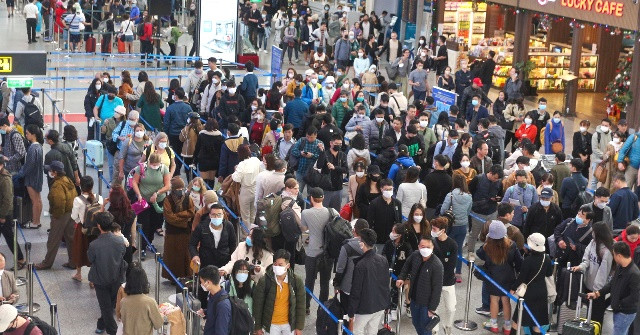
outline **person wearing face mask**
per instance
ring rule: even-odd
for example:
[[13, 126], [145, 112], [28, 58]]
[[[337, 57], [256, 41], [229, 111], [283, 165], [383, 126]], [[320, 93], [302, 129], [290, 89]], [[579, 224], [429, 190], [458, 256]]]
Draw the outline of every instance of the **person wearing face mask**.
[[434, 249], [433, 254], [436, 255], [443, 265], [443, 281], [441, 301], [437, 308], [436, 313], [441, 316], [442, 322], [434, 327], [434, 332], [439, 334], [439, 326], [442, 325], [445, 334], [452, 335], [454, 316], [456, 309], [456, 295], [455, 288], [456, 278], [454, 275], [454, 270], [457, 258], [458, 248], [457, 242], [446, 233], [449, 221], [443, 217], [439, 217], [431, 221], [431, 225], [432, 229], [431, 234], [434, 245]]
[[[394, 182], [390, 179], [383, 179], [379, 181], [379, 187], [381, 195], [372, 200], [367, 210], [367, 215], [366, 217], [372, 228], [378, 236], [376, 247], [380, 253], [387, 237], [392, 230], [393, 225], [402, 222], [402, 205], [400, 201], [393, 196], [394, 190]], [[361, 188], [366, 186], [364, 184]]]
[[353, 165], [354, 174], [349, 177], [348, 186], [348, 201], [353, 211], [353, 218], [360, 218], [360, 211], [359, 207], [355, 205], [355, 200], [357, 195], [357, 191], [360, 186], [366, 183], [367, 179], [366, 174], [366, 168], [367, 166], [364, 160], [357, 160]]
[[545, 187], [540, 191], [539, 202], [532, 205], [528, 210], [522, 230], [525, 239], [533, 233], [540, 233], [547, 238], [553, 235], [555, 227], [559, 225], [562, 221], [562, 213], [560, 208], [553, 200], [554, 193], [550, 187]]
[[[86, 94], [84, 98], [84, 114], [87, 119], [87, 140], [91, 140], [95, 139], [96, 132], [95, 125], [91, 120], [94, 115], [94, 108], [97, 102], [101, 95], [103, 95], [105, 91], [103, 90], [102, 83], [99, 78], [95, 78], [88, 89]], [[8, 105], [10, 99], [10, 95], [5, 96], [7, 97], [3, 97], [3, 106], [5, 106], [2, 111], [6, 110], [6, 105]], [[4, 87], [6, 87], [6, 83], [4, 86], [0, 85], [4, 93]]]
[[[386, 259], [389, 265], [389, 269], [392, 269], [394, 275], [398, 276], [403, 268], [409, 256], [412, 254], [414, 250], [408, 242], [407, 229], [405, 223], [398, 223], [394, 225], [387, 241], [384, 245], [382, 252], [382, 254]], [[390, 288], [391, 301], [391, 319], [397, 319], [397, 312], [396, 308], [402, 308], [402, 306], [397, 306], [399, 292], [396, 286], [392, 285]]]
[[564, 178], [562, 181], [559, 194], [564, 218], [569, 218], [575, 215], [574, 201], [579, 197], [580, 192], [585, 191], [588, 186], [588, 180], [582, 176], [581, 172], [580, 172], [583, 167], [583, 161], [579, 158], [573, 158], [569, 164], [571, 176]]
[[188, 93], [188, 97], [192, 97], [195, 94], [199, 94], [200, 85], [207, 80], [206, 74], [203, 69], [204, 63], [200, 60], [194, 61], [194, 70], [190, 71], [183, 83], [182, 87], [185, 93]]
[[514, 207], [514, 215], [511, 221], [513, 225], [521, 229], [528, 214], [529, 209], [533, 204], [538, 202], [538, 197], [536, 189], [534, 185], [527, 182], [527, 172], [523, 170], [519, 170], [515, 172], [515, 180], [516, 184], [507, 188], [501, 202], [512, 204]]
[[202, 93], [200, 105], [200, 112], [207, 116], [212, 115], [215, 108], [218, 96], [216, 93], [221, 89], [221, 83], [222, 75], [220, 71], [209, 70], [207, 73], [207, 84], [205, 88]]
[[357, 133], [352, 139], [349, 143], [351, 147], [347, 155], [347, 164], [349, 168], [349, 174], [352, 175], [355, 173], [355, 163], [359, 162], [363, 162], [366, 169], [371, 163], [371, 157], [369, 149], [366, 148], [364, 136], [360, 133]]
[[187, 181], [190, 182], [193, 177], [193, 174], [189, 173], [187, 166], [191, 167], [192, 166], [195, 149], [196, 145], [197, 145], [198, 135], [204, 128], [200, 118], [199, 114], [195, 112], [190, 112], [188, 115], [187, 123], [185, 127], [180, 131], [179, 140], [182, 142], [181, 155], [186, 165], [185, 168], [185, 172], [187, 175]]
[[316, 73], [312, 73], [310, 81], [303, 87], [302, 92], [301, 98], [308, 106], [321, 104], [324, 99], [323, 98], [322, 84], [318, 83], [318, 76]]
[[26, 151], [27, 149], [24, 144], [24, 138], [18, 131], [15, 126], [11, 126], [8, 118], [2, 118], [0, 121], [0, 133], [3, 137], [2, 150], [3, 159], [2, 163], [7, 172], [11, 174], [14, 174], [18, 172], [23, 164], [22, 163], [26, 156]]
[[[249, 312], [252, 312], [253, 302], [252, 294], [256, 283], [256, 281], [250, 279], [251, 265], [246, 259], [238, 259], [237, 261], [233, 262], [230, 274], [230, 280], [224, 281], [224, 290], [228, 293], [229, 297], [235, 297], [238, 299], [243, 301], [247, 305]], [[236, 251], [241, 249], [239, 246]], [[272, 261], [268, 264], [272, 263]]]
[[[237, 151], [238, 163], [235, 167], [235, 170], [232, 174], [232, 180], [240, 184], [239, 201], [240, 215], [244, 223], [251, 223], [255, 221], [256, 211], [255, 205], [256, 179], [260, 171], [261, 161], [256, 157], [252, 157], [250, 149], [248, 144], [243, 144], [239, 146]], [[241, 236], [244, 236], [244, 230]]]
[[243, 261], [247, 262], [247, 269], [246, 273], [250, 282], [257, 283], [265, 274], [265, 270], [267, 266], [273, 263], [273, 253], [267, 244], [264, 228], [252, 228], [244, 241], [240, 242], [237, 247], [233, 252], [229, 261], [223, 266], [219, 270], [221, 276], [225, 276], [231, 274], [234, 279], [237, 273], [236, 267], [238, 262]]
[[590, 157], [592, 154], [592, 146], [591, 146], [593, 134], [589, 132], [590, 122], [589, 120], [581, 120], [579, 126], [579, 130], [573, 133], [573, 149], [571, 153], [572, 157], [578, 157], [582, 158], [585, 163], [585, 167], [582, 172], [585, 177], [589, 179], [589, 169], [591, 166]]
[[[463, 58], [460, 62], [460, 69], [455, 72], [455, 86], [456, 86], [455, 90], [459, 97], [462, 97], [464, 92], [467, 87], [471, 86], [472, 82], [472, 74], [468, 66], [468, 60]], [[458, 99], [458, 107], [463, 107], [462, 103], [462, 99]]]
[[564, 151], [565, 145], [565, 138], [564, 125], [561, 118], [561, 114], [559, 111], [555, 111], [552, 118], [546, 125], [544, 133], [544, 138], [545, 154], [554, 154], [561, 151]]
[[[139, 121], [139, 114], [135, 109], [129, 112], [126, 120], [121, 121], [113, 130], [111, 133], [111, 140], [116, 143], [118, 151], [120, 151], [124, 143], [129, 139], [134, 136], [135, 128]], [[117, 152], [114, 156], [118, 156]]]
[[133, 129], [133, 136], [129, 136], [128, 140], [121, 143], [117, 166], [118, 166], [117, 174], [113, 176], [112, 183], [117, 184], [121, 184], [126, 174], [135, 167], [141, 159], [144, 152], [146, 143], [150, 140], [146, 133], [144, 124], [138, 122]]
[[47, 253], [43, 261], [35, 266], [37, 270], [45, 270], [51, 268], [55, 260], [59, 245], [63, 237], [65, 238], [69, 261], [62, 266], [71, 269], [76, 269], [71, 260], [72, 255], [73, 245], [74, 223], [71, 217], [74, 199], [77, 195], [75, 186], [69, 177], [66, 176], [64, 164], [56, 159], [45, 166], [45, 170], [52, 181], [49, 190], [48, 198], [49, 202], [49, 211], [51, 218], [51, 229], [48, 237], [47, 246]]
[[525, 115], [524, 121], [516, 131], [514, 136], [518, 142], [517, 147], [522, 147], [522, 140], [526, 138], [533, 143], [536, 139], [536, 135], [538, 131], [538, 129], [534, 122], [534, 116], [537, 114], [533, 112], [530, 112]]
[[197, 214], [205, 205], [205, 194], [207, 190], [207, 186], [204, 180], [200, 177], [194, 177], [189, 183], [185, 190], [185, 192], [191, 199], [194, 205], [194, 208]]
[[160, 156], [160, 162], [164, 165], [169, 168], [169, 172], [173, 175], [176, 168], [175, 159], [175, 153], [172, 148], [168, 144], [168, 137], [166, 133], [160, 132], [154, 136], [152, 145], [147, 145], [143, 155], [140, 161], [142, 163], [149, 160], [151, 154], [156, 153]]
[[[613, 179], [614, 174], [618, 172], [617, 160], [620, 152], [625, 142], [626, 138], [623, 133], [617, 131], [612, 133], [612, 140], [607, 146], [606, 151], [603, 156], [603, 162], [600, 163], [607, 169], [607, 173], [606, 180], [600, 185], [609, 189], [613, 192], [614, 191], [612, 177]], [[582, 170], [584, 175], [584, 170], [586, 170], [589, 172], [586, 168]]]
[[206, 319], [203, 331], [204, 335], [225, 334], [229, 334], [230, 329], [232, 329], [232, 308], [228, 293], [222, 287], [222, 280], [217, 266], [209, 265], [201, 267], [198, 275], [201, 288], [198, 292], [199, 297], [201, 297], [205, 300], [200, 299], [202, 303], [202, 310], [205, 311]]
[[[472, 96], [471, 103], [469, 107], [466, 111], [466, 119], [469, 124], [469, 133], [475, 134], [478, 130], [478, 123], [483, 119], [489, 117], [489, 112], [486, 106], [481, 105], [482, 99], [481, 95], [476, 94]], [[479, 78], [475, 78], [473, 83], [479, 82]]]
[[[120, 106], [124, 106], [122, 99], [116, 96], [118, 90], [114, 87], [110, 86], [107, 91], [107, 94], [104, 94], [99, 97], [93, 109], [93, 116], [95, 121], [106, 120], [114, 116], [116, 107]], [[15, 115], [18, 115], [17, 110]]]
[[[591, 164], [591, 174], [593, 174], [598, 164], [600, 164], [604, 159], [607, 151], [607, 147], [612, 141], [613, 137], [611, 129], [611, 121], [607, 118], [602, 120], [600, 125], [596, 127], [596, 131], [591, 138], [591, 145], [592, 153], [590, 158]], [[591, 177], [589, 188], [595, 189], [597, 185], [598, 181], [595, 177]]]
[[[138, 221], [142, 226], [142, 230], [151, 244], [155, 234], [162, 234], [163, 215], [156, 210], [156, 207], [161, 208], [167, 193], [171, 188], [171, 176], [169, 168], [163, 163], [159, 152], [154, 152], [150, 156], [145, 164], [140, 164], [133, 169], [133, 178], [131, 182], [131, 187], [136, 196], [137, 201], [145, 200], [150, 206], [142, 212], [138, 214]], [[146, 258], [146, 240], [142, 240], [142, 258]], [[156, 206], [152, 206], [155, 202]]]
[[327, 76], [324, 81], [323, 83], [322, 90], [322, 98], [321, 103], [326, 106], [330, 106], [330, 101], [336, 91], [336, 84], [334, 76]]
[[592, 228], [594, 213], [588, 205], [582, 205], [575, 217], [571, 217], [566, 219], [554, 229], [554, 242], [556, 246], [556, 260], [558, 263], [558, 267], [567, 267], [567, 263], [574, 264], [579, 264], [583, 257], [586, 248], [592, 239]]
[[321, 185], [324, 191], [324, 197], [323, 204], [328, 208], [332, 208], [336, 211], [339, 211], [342, 207], [341, 202], [343, 190], [343, 176], [349, 172], [347, 162], [347, 158], [345, 154], [342, 150], [342, 136], [339, 134], [334, 134], [331, 136], [329, 149], [320, 154], [315, 165], [320, 171], [321, 174], [329, 176], [330, 182], [328, 185]]
[[305, 306], [306, 296], [303, 281], [291, 268], [291, 254], [287, 251], [281, 248], [273, 255], [274, 263], [267, 267], [265, 275], [258, 282], [253, 291], [253, 316], [255, 321], [254, 330], [254, 335], [275, 334], [283, 334], [302, 335], [305, 323]]
[[444, 268], [442, 263], [438, 257], [434, 257], [433, 253], [434, 249], [434, 242], [431, 235], [423, 235], [418, 246], [418, 250], [414, 251], [409, 257], [405, 263], [396, 283], [396, 287], [401, 287], [409, 277], [411, 280], [411, 286], [409, 291], [409, 295], [411, 300], [410, 307], [413, 325], [418, 335], [426, 335], [432, 332], [426, 330], [435, 314], [440, 302], [443, 291]]
[[354, 73], [355, 77], [360, 78], [368, 69], [371, 64], [370, 65], [370, 60], [367, 58], [363, 48], [359, 48], [357, 51], [357, 56], [354, 60], [353, 63]]
[[544, 128], [551, 118], [551, 116], [547, 110], [547, 102], [546, 98], [542, 97], [538, 99], [538, 108], [533, 110], [529, 112], [533, 120], [533, 124], [537, 127], [536, 137], [534, 143], [538, 150], [541, 146], [540, 134], [543, 128]]
[[531, 171], [530, 163], [531, 159], [525, 156], [521, 156], [516, 159], [516, 163], [517, 169], [511, 172], [508, 176], [504, 178], [502, 182], [503, 188], [505, 190], [512, 186], [517, 184], [517, 171], [524, 171], [526, 176], [525, 181], [527, 184], [536, 185], [535, 179], [533, 175], [530, 171]]
[[[594, 222], [602, 222], [613, 231], [613, 221], [612, 210], [608, 205], [610, 197], [610, 190], [606, 187], [600, 187], [595, 190], [593, 202], [588, 204], [594, 213]], [[615, 228], [618, 229], [623, 229], [621, 228]]]
[[355, 207], [359, 209], [360, 218], [365, 219], [367, 218], [368, 212], [369, 207], [372, 201], [378, 197], [381, 193], [379, 184], [381, 172], [379, 166], [374, 164], [369, 166], [367, 170], [367, 173], [365, 182], [359, 186], [358, 186], [355, 197]]
[[[188, 244], [191, 231], [190, 227], [191, 221], [195, 214], [195, 208], [192, 199], [185, 191], [185, 184], [181, 177], [178, 176], [171, 179], [171, 192], [164, 200], [163, 210], [164, 220], [166, 227], [166, 232], [164, 240], [164, 250], [163, 259], [166, 265], [176, 277], [184, 277], [190, 275], [189, 263], [190, 259], [187, 248], [183, 247]], [[169, 273], [163, 269], [163, 278], [171, 280]]]

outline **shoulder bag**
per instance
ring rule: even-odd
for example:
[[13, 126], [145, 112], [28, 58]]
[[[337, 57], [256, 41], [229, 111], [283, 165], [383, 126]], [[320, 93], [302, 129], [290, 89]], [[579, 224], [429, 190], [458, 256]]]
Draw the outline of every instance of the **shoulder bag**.
[[514, 296], [520, 298], [524, 297], [528, 287], [534, 279], [538, 276], [542, 269], [544, 265], [545, 259], [546, 261], [546, 256], [544, 256], [542, 261], [540, 267], [538, 271], [531, 279], [528, 283], [521, 283], [517, 288], [514, 293]]

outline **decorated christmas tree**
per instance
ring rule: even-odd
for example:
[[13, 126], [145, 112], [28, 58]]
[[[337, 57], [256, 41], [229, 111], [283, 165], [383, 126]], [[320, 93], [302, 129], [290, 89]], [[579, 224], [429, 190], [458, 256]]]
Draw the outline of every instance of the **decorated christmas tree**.
[[621, 59], [621, 60], [616, 71], [616, 75], [613, 80], [607, 85], [606, 90], [605, 100], [609, 104], [608, 113], [611, 117], [617, 118], [620, 114], [620, 110], [624, 110], [625, 106], [632, 101], [632, 97], [630, 89], [631, 79], [630, 77], [632, 61], [632, 55], [630, 54]]

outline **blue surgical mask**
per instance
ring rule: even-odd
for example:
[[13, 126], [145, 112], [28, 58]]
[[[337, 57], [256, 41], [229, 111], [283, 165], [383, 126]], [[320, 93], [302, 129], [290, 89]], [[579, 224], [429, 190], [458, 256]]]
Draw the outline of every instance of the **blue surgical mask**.
[[457, 143], [458, 139], [451, 139], [451, 143], [453, 144]]
[[224, 218], [210, 218], [210, 221], [212, 225], [217, 227], [221, 225], [222, 225], [223, 219]]
[[342, 103], [343, 103], [347, 101], [347, 98], [345, 97], [341, 97], [340, 100]]
[[279, 126], [276, 130], [277, 133], [281, 133], [282, 132], [282, 128], [280, 127]]
[[318, 79], [321, 80], [325, 79], [324, 78], [324, 75], [318, 75]]
[[538, 109], [541, 110], [545, 110], [547, 106], [545, 105], [547, 104], [539, 104]]
[[560, 123], [561, 121], [562, 120], [558, 117], [554, 117], [553, 120], [554, 123]]
[[199, 186], [194, 186], [196, 185], [192, 186], [192, 190], [195, 192], [199, 192], [201, 189], [201, 187]]
[[579, 225], [583, 224], [583, 219], [576, 215], [575, 220], [576, 224]]
[[247, 273], [237, 273], [236, 275], [236, 279], [239, 283], [243, 283], [247, 281], [249, 274]]
[[253, 245], [252, 241], [250, 236], [247, 236], [245, 240], [245, 242], [248, 247], [252, 247]]
[[355, 99], [359, 102], [363, 102], [364, 101], [364, 97], [358, 97]]
[[479, 103], [479, 101], [477, 100], [472, 100], [472, 104], [473, 106], [477, 106]]
[[0, 129], [0, 134], [4, 134], [2, 135], [6, 134], [6, 130], [2, 129]]

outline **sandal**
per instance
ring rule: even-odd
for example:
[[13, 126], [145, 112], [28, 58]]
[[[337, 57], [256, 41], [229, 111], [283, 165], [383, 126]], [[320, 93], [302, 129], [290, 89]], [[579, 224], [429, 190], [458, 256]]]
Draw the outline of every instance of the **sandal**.
[[81, 276], [79, 277], [75, 275], [71, 277], [71, 279], [78, 282], [82, 282], [82, 278]]
[[37, 229], [41, 228], [42, 224], [36, 225], [34, 225], [32, 221], [27, 221], [29, 222], [25, 223], [23, 228], [28, 229]]
[[164, 236], [164, 233], [162, 229], [161, 228], [156, 230], [156, 234], [159, 236]]

